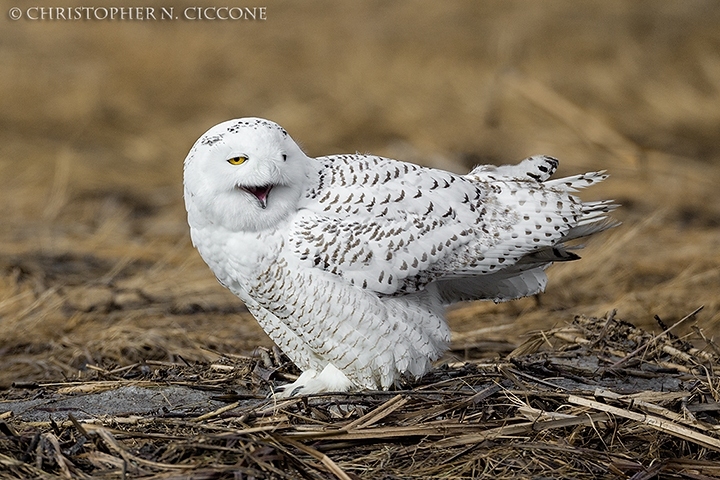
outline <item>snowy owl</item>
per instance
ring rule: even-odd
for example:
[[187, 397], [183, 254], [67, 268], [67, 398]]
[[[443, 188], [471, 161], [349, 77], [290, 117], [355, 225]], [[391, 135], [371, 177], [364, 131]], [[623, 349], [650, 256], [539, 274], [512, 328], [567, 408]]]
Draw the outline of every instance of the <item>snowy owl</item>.
[[480, 299], [507, 301], [544, 291], [547, 281], [545, 269], [552, 263], [580, 258], [564, 247], [565, 242], [605, 230], [615, 224], [605, 215], [616, 206], [607, 201], [584, 203], [570, 193], [606, 179], [602, 171], [549, 181], [559, 162], [548, 156], [531, 156], [515, 166], [478, 166], [465, 176], [378, 156], [355, 154], [309, 158], [279, 124], [255, 117], [227, 121], [211, 128], [195, 143], [184, 162], [184, 196], [193, 244], [221, 283], [241, 299], [268, 335], [304, 373], [295, 382], [280, 388], [279, 396], [357, 389], [387, 389], [404, 379], [415, 379], [425, 374], [448, 347], [450, 332], [444, 317], [444, 307], [455, 302]]

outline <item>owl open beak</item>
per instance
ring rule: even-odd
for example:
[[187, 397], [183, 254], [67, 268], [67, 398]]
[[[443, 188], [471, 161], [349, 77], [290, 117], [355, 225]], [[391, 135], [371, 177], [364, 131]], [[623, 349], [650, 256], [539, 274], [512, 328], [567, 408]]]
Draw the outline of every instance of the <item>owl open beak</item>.
[[261, 208], [265, 209], [267, 206], [267, 200], [269, 193], [272, 189], [272, 185], [266, 185], [268, 186], [252, 187], [241, 187], [246, 191], [250, 193], [255, 196], [258, 200], [260, 204]]

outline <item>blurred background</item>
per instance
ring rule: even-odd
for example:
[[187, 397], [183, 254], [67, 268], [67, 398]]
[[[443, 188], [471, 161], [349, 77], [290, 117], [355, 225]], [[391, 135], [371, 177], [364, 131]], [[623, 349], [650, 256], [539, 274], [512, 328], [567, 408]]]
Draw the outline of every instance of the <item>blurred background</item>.
[[[191, 246], [182, 198], [182, 161], [194, 141], [212, 125], [237, 116], [263, 116], [283, 125], [310, 155], [369, 152], [463, 173], [478, 163], [512, 164], [531, 154], [549, 154], [561, 159], [560, 176], [605, 168], [612, 176], [604, 183], [580, 194], [585, 201], [612, 197], [623, 205], [614, 216], [624, 224], [587, 242], [580, 261], [551, 267], [546, 294], [506, 304], [479, 303], [457, 306], [449, 312], [457, 354], [492, 341], [512, 346], [522, 342], [524, 332], [564, 325], [580, 314], [601, 316], [616, 308], [618, 317], [659, 333], [654, 314], [670, 325], [703, 304], [705, 309], [676, 333], [711, 338], [720, 334], [720, 5], [716, 0], [664, 1], [364, 1], [266, 1], [261, 4], [217, 3], [213, 6], [266, 7], [266, 21], [189, 21], [11, 20], [9, 8], [30, 6], [1, 0], [0, 47], [0, 384], [77, 376], [91, 364], [108, 368], [144, 361], [209, 360], [222, 353], [250, 354], [257, 345], [272, 345], [238, 299], [222, 288]], [[104, 6], [49, 0], [41, 6]], [[178, 15], [194, 3], [168, 0]]]

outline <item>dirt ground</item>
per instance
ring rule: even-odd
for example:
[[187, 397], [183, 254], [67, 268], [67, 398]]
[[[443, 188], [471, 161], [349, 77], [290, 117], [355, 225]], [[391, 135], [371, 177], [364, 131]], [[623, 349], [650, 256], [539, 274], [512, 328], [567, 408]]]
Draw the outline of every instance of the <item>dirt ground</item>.
[[[13, 383], [81, 377], [91, 366], [110, 368], [145, 361], [212, 360], [222, 353], [247, 354], [271, 343], [237, 299], [221, 287], [190, 244], [182, 198], [182, 162], [191, 145], [208, 127], [232, 117], [262, 116], [282, 124], [310, 155], [365, 151], [464, 173], [477, 163], [512, 164], [531, 154], [547, 153], [561, 159], [560, 175], [606, 168], [612, 177], [582, 194], [583, 200], [613, 198], [623, 205], [614, 215], [623, 225], [588, 242], [581, 261], [551, 267], [546, 294], [506, 304], [478, 303], [453, 308], [449, 314], [457, 348], [494, 345], [500, 354], [522, 342], [522, 333], [569, 323], [578, 314], [602, 316], [611, 309], [636, 325], [660, 332], [654, 314], [670, 325], [704, 304], [695, 321], [707, 337], [720, 336], [720, 68], [720, 5], [713, 0], [673, 1], [570, 1], [398, 2], [266, 1], [265, 21], [99, 21], [12, 21], [7, 13], [15, 3], [0, 0], [0, 280], [0, 387]], [[678, 335], [697, 335], [691, 322], [678, 328]], [[178, 14], [193, 3], [172, 0]]]

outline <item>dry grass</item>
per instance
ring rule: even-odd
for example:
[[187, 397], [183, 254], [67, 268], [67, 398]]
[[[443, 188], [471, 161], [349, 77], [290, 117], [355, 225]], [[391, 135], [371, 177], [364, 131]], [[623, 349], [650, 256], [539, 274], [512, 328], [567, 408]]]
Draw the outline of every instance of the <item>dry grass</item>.
[[[614, 198], [624, 206], [615, 215], [624, 225], [588, 243], [581, 261], [551, 268], [549, 290], [539, 297], [500, 305], [481, 303], [461, 306], [450, 311], [457, 357], [504, 355], [519, 344], [521, 332], [565, 326], [576, 315], [602, 316], [611, 309], [645, 329], [660, 332], [652, 316], [658, 315], [669, 325], [704, 304], [698, 316], [708, 341], [720, 333], [720, 199], [720, 7], [713, 1], [482, 2], [267, 2], [268, 21], [250, 23], [188, 22], [40, 22], [4, 20], [0, 34], [0, 206], [0, 384], [84, 378], [90, 364], [112, 369], [149, 361], [215, 362], [224, 354], [246, 354], [270, 341], [233, 296], [221, 288], [190, 245], [181, 197], [182, 160], [194, 140], [211, 125], [232, 117], [258, 115], [280, 122], [313, 155], [362, 150], [458, 171], [480, 162], [509, 163], [539, 152], [561, 158], [561, 175], [606, 168], [612, 178], [582, 195], [585, 199]], [[693, 335], [692, 324], [682, 324], [675, 334]], [[1, 1], [5, 13], [13, 3]]]
[[[31, 395], [16, 387], [5, 393], [6, 398], [45, 398], [38, 407], [54, 418], [49, 421], [23, 421], [0, 403], [0, 462], [8, 477], [73, 478], [306, 478], [320, 479], [391, 478], [588, 478], [716, 478], [720, 473], [720, 391], [713, 373], [718, 367], [718, 347], [697, 331], [700, 349], [672, 335], [674, 325], [653, 336], [615, 317], [613, 311], [604, 319], [579, 317], [569, 326], [536, 333], [503, 360], [447, 363], [408, 390], [301, 397], [277, 402], [265, 398], [275, 379], [287, 370], [272, 363], [268, 354], [264, 361], [239, 357], [222, 359], [214, 364], [139, 364], [113, 371], [95, 365], [86, 379], [69, 382], [23, 385]], [[127, 414], [76, 419], [93, 392], [132, 386], [159, 390], [172, 386], [217, 392], [214, 398], [228, 403], [218, 409], [167, 402], [149, 412], [130, 409]], [[59, 408], [58, 399], [75, 398], [75, 409]]]

